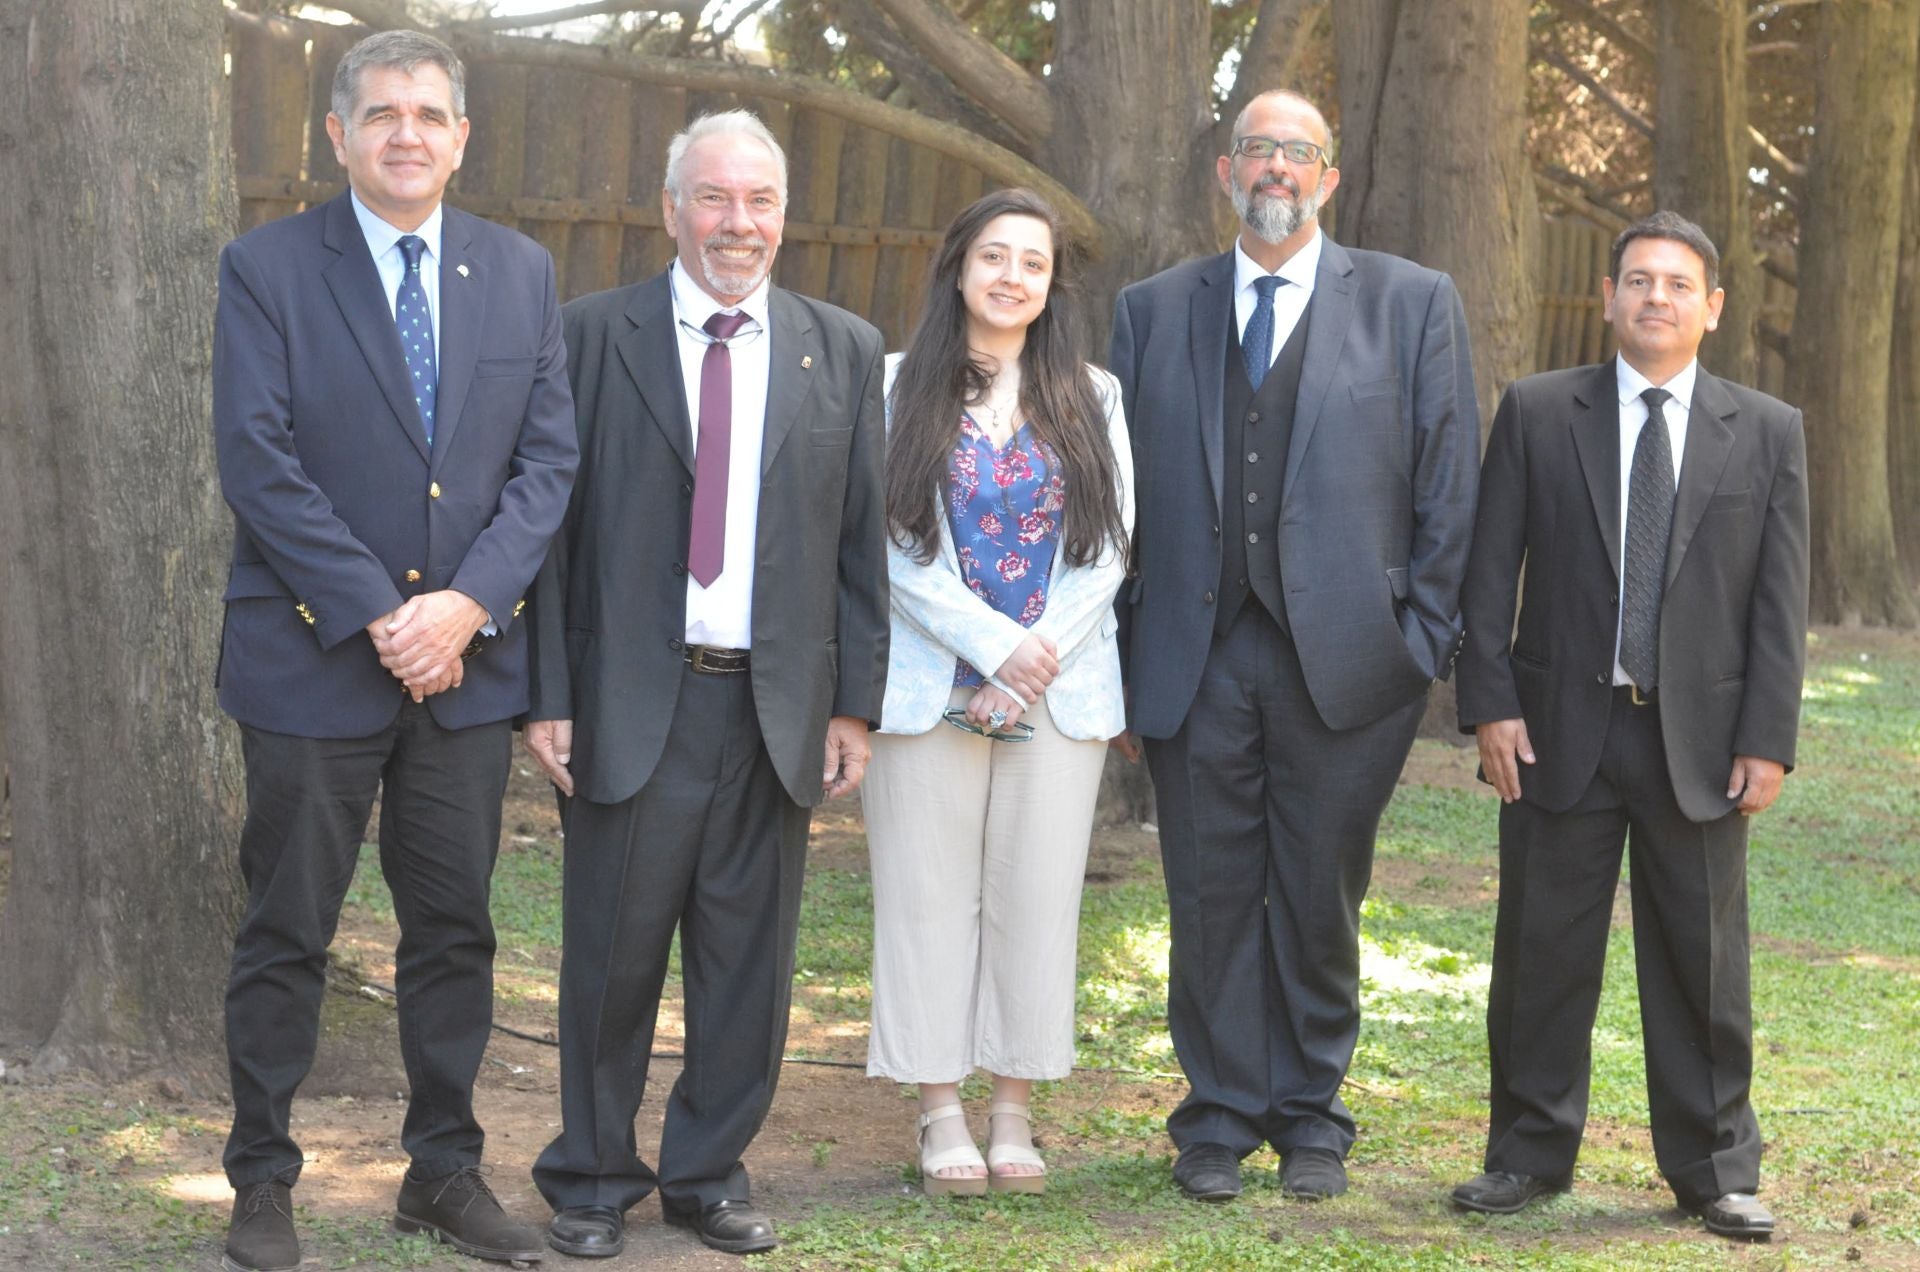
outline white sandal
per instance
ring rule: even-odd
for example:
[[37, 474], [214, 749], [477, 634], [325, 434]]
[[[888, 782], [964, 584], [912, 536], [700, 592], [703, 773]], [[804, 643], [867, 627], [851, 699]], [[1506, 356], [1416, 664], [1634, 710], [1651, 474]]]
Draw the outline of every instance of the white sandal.
[[[1046, 1184], [1045, 1163], [1032, 1148], [1014, 1144], [995, 1144], [990, 1142], [986, 1160], [989, 1172], [988, 1183], [992, 1191], [1036, 1194], [1044, 1192]], [[998, 1114], [1017, 1117], [1031, 1124], [1030, 1105], [1010, 1102], [990, 1103], [989, 1119]], [[1009, 1166], [1027, 1166], [1039, 1168], [1035, 1173], [1009, 1174], [1003, 1170]]]
[[988, 1191], [989, 1179], [985, 1174], [977, 1175], [943, 1176], [938, 1172], [958, 1167], [976, 1166], [985, 1169], [986, 1165], [971, 1137], [963, 1144], [930, 1153], [927, 1148], [928, 1129], [934, 1122], [957, 1117], [964, 1119], [965, 1113], [960, 1103], [939, 1107], [919, 1115], [920, 1168], [924, 1193], [930, 1196], [949, 1195], [972, 1196], [984, 1195]]

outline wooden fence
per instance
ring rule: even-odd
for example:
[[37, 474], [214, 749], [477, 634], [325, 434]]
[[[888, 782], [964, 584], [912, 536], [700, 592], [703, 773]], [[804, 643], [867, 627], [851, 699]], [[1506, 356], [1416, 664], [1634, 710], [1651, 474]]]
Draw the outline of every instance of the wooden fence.
[[[674, 249], [663, 228], [660, 189], [667, 143], [690, 119], [708, 111], [745, 105], [760, 114], [788, 152], [789, 212], [774, 277], [780, 285], [823, 298], [871, 319], [899, 349], [916, 314], [927, 263], [948, 220], [990, 186], [980, 169], [872, 129], [778, 101], [694, 92], [489, 58], [470, 58], [468, 94], [476, 124], [448, 197], [454, 205], [523, 230], [553, 253], [563, 299], [639, 280], [665, 267]], [[345, 183], [324, 127], [332, 78], [339, 57], [366, 29], [296, 20], [237, 17], [229, 23], [233, 148], [243, 230], [335, 195]], [[1613, 351], [1599, 295], [1611, 234], [1584, 221], [1543, 218], [1535, 276], [1538, 306], [1535, 370], [1595, 362]], [[1793, 289], [1769, 277], [1763, 315], [1781, 331], [1791, 326]], [[1778, 395], [1785, 374], [1780, 355], [1762, 346], [1759, 386]]]

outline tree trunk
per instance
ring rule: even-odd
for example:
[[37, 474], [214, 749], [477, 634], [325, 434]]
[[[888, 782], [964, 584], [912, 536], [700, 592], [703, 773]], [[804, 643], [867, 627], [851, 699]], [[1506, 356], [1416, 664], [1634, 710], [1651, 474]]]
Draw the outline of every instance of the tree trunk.
[[1746, 82], [1747, 7], [1715, 0], [1658, 0], [1657, 93], [1654, 190], [1655, 204], [1693, 220], [1711, 236], [1721, 255], [1720, 274], [1727, 295], [1718, 328], [1702, 345], [1701, 360], [1713, 373], [1742, 384], [1754, 384], [1756, 368], [1755, 324], [1759, 314], [1761, 274], [1751, 235]]
[[238, 895], [231, 854], [241, 800], [236, 738], [217, 710], [213, 686], [228, 519], [218, 492], [211, 442], [209, 377], [216, 254], [235, 222], [218, 0], [127, 0], [109, 5], [47, 0], [0, 0], [0, 80], [11, 87], [0, 144], [0, 282], [9, 301], [0, 307], [0, 678], [5, 691], [13, 771], [14, 858], [0, 937], [0, 1020], [51, 1069], [76, 1061], [109, 1070], [165, 1058], [192, 1067], [219, 1049], [223, 972]]
[[1916, 124], [1908, 149], [1904, 175], [1890, 368], [1887, 453], [1888, 484], [1897, 556], [1909, 583], [1920, 589], [1920, 106], [1916, 106]]
[[1815, 621], [1910, 625], [1920, 617], [1914, 594], [1897, 564], [1889, 486], [1888, 391], [1895, 297], [1887, 282], [1896, 270], [1901, 226], [1901, 201], [1915, 117], [1915, 76], [1920, 26], [1920, 0], [1854, 0], [1823, 10], [1815, 140], [1806, 180], [1788, 397], [1805, 412], [1812, 509], [1812, 611]]

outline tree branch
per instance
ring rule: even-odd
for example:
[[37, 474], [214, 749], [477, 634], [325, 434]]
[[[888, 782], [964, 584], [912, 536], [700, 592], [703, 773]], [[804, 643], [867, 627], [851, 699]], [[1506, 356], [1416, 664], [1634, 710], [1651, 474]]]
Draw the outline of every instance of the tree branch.
[[1749, 125], [1748, 131], [1754, 144], [1779, 170], [1796, 179], [1803, 179], [1806, 174], [1805, 165], [1798, 163], [1781, 151], [1756, 129]]
[[912, 97], [915, 109], [979, 134], [1004, 147], [1022, 153], [1028, 149], [1025, 140], [978, 107], [954, 87], [951, 81], [899, 35], [888, 18], [869, 0], [839, 0], [831, 8], [836, 26], [877, 58]]
[[1615, 203], [1583, 177], [1555, 165], [1542, 165], [1535, 173], [1536, 183], [1541, 192], [1566, 205], [1578, 214], [1611, 233], [1618, 233], [1635, 219], [1629, 210]]
[[1630, 31], [1615, 18], [1583, 0], [1550, 0], [1552, 7], [1563, 15], [1573, 19], [1601, 34], [1612, 44], [1622, 50], [1648, 62], [1654, 61], [1655, 52], [1652, 46]]
[[451, 30], [481, 32], [504, 31], [552, 25], [582, 18], [642, 11], [678, 14], [688, 20], [696, 20], [704, 7], [704, 0], [680, 0], [663, 4], [658, 0], [599, 0], [594, 3], [583, 3], [537, 13], [459, 21], [448, 24]]
[[1747, 20], [1750, 24], [1779, 16], [1784, 11], [1792, 8], [1812, 6], [1822, 4], [1825, 0], [1771, 0], [1758, 5], [1749, 12]]
[[1011, 129], [1035, 145], [1045, 140], [1053, 132], [1054, 114], [1052, 99], [1043, 84], [936, 0], [875, 0], [907, 40], [980, 107], [1004, 121]]
[[1224, 154], [1233, 122], [1251, 99], [1268, 90], [1288, 87], [1302, 47], [1326, 11], [1326, 0], [1262, 0], [1252, 29], [1242, 53], [1231, 92], [1223, 106], [1216, 130], [1219, 152]]
[[1533, 49], [1534, 56], [1560, 71], [1577, 84], [1585, 88], [1614, 110], [1627, 124], [1651, 138], [1655, 131], [1653, 123], [1591, 74], [1556, 49], [1537, 42]]
[[424, 29], [424, 24], [415, 20], [408, 11], [404, 0], [320, 0], [325, 6], [339, 11], [376, 30], [395, 29]]
[[446, 33], [456, 48], [471, 60], [503, 62], [619, 78], [635, 82], [763, 97], [822, 112], [916, 144], [980, 168], [990, 179], [1007, 184], [1030, 186], [1054, 204], [1073, 236], [1097, 248], [1104, 235], [1099, 223], [1083, 201], [1043, 170], [1018, 155], [957, 126], [816, 80], [755, 67], [714, 61], [653, 56], [567, 42], [453, 30]]

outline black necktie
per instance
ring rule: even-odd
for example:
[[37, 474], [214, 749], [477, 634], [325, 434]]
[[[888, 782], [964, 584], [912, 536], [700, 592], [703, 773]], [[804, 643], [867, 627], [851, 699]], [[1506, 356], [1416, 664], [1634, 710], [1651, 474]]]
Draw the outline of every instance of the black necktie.
[[1622, 598], [1621, 666], [1644, 694], [1657, 685], [1659, 621], [1675, 491], [1673, 453], [1662, 405], [1673, 396], [1662, 388], [1648, 388], [1641, 395], [1649, 413], [1637, 440], [1632, 461], [1627, 509]]

